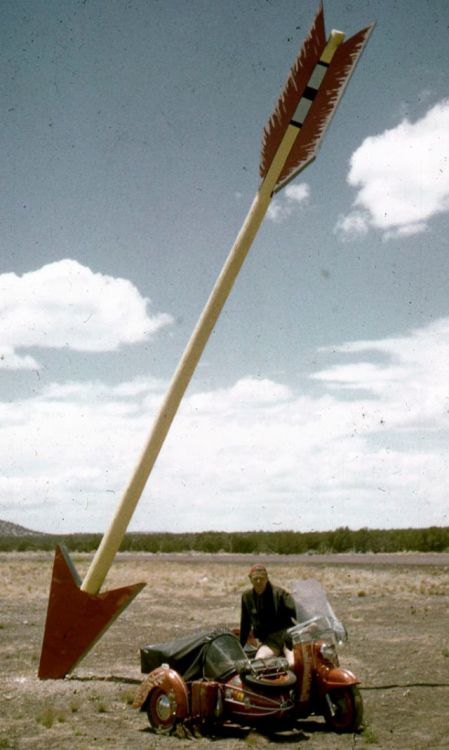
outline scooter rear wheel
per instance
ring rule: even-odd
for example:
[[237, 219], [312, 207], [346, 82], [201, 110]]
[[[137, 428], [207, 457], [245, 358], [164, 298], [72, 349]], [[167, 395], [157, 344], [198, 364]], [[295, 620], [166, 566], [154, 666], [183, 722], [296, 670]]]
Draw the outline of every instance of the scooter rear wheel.
[[340, 733], [353, 732], [357, 732], [361, 727], [363, 719], [363, 703], [360, 691], [356, 685], [333, 689], [326, 695], [323, 712], [325, 719], [329, 727], [333, 730]]

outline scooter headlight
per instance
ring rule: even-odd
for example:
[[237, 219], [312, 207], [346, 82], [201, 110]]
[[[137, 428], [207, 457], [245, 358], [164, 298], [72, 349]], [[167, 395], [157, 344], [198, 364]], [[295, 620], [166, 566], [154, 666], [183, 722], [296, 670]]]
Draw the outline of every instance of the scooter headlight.
[[323, 658], [331, 662], [335, 662], [337, 659], [337, 652], [334, 644], [323, 643], [320, 647], [320, 652]]

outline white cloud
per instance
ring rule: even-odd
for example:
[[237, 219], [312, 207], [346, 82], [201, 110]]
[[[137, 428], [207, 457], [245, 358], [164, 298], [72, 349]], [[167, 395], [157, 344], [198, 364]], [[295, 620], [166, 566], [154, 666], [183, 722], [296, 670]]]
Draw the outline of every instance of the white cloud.
[[[189, 394], [182, 403], [135, 514], [131, 527], [147, 530], [230, 529], [328, 528], [347, 524], [353, 527], [447, 524], [447, 490], [449, 474], [449, 318], [406, 335], [377, 341], [355, 341], [331, 349], [344, 364], [332, 365], [310, 375], [322, 394], [303, 393], [271, 379], [243, 378], [225, 389]], [[140, 379], [111, 386], [98, 382], [52, 384], [24, 402], [0, 403], [0, 515], [30, 527], [60, 531], [81, 530], [105, 530], [143, 447], [166, 386], [159, 381]]]
[[285, 187], [278, 197], [273, 199], [267, 211], [267, 218], [275, 223], [280, 223], [284, 221], [293, 214], [299, 205], [306, 204], [310, 196], [310, 186], [306, 183], [292, 184]]
[[0, 274], [0, 369], [34, 369], [39, 366], [33, 356], [18, 354], [18, 350], [34, 347], [47, 348], [67, 348], [75, 350], [95, 352], [116, 350], [120, 345], [138, 343], [146, 340], [162, 327], [172, 323], [171, 315], [163, 313], [149, 315], [149, 300], [141, 296], [137, 289], [130, 281], [97, 273], [73, 260], [65, 259], [20, 276], [10, 273]]
[[[356, 355], [365, 355], [369, 358], [381, 356], [387, 361], [382, 364], [364, 361], [334, 367], [316, 374], [315, 378], [327, 383], [334, 390], [365, 391], [375, 407], [364, 414], [382, 414], [383, 424], [400, 431], [407, 430], [416, 431], [416, 436], [424, 429], [427, 442], [431, 434], [441, 437], [449, 427], [449, 390], [447, 385], [449, 372], [449, 318], [444, 318], [427, 326], [413, 331], [407, 336], [376, 341], [356, 341], [341, 347], [336, 347], [333, 351]], [[423, 440], [421, 435], [416, 440]]]
[[344, 239], [350, 239], [367, 234], [369, 230], [369, 223], [367, 215], [359, 211], [352, 211], [345, 216], [340, 216], [336, 226], [336, 232]]
[[310, 194], [310, 186], [306, 183], [302, 183], [300, 184], [290, 184], [285, 187], [284, 191], [286, 199], [291, 202], [301, 204], [309, 198]]
[[38, 369], [39, 366], [37, 361], [32, 357], [28, 355], [25, 356], [19, 355], [9, 346], [0, 344], [0, 369], [10, 370], [33, 369]]
[[335, 230], [343, 238], [366, 233], [371, 227], [380, 230], [386, 239], [403, 236], [408, 236], [425, 231], [431, 218], [449, 210], [449, 100], [443, 100], [428, 110], [425, 116], [413, 123], [406, 118], [395, 127], [375, 136], [368, 137], [352, 155], [348, 177], [349, 184], [358, 190], [354, 203], [354, 209], [345, 216], [340, 217]]

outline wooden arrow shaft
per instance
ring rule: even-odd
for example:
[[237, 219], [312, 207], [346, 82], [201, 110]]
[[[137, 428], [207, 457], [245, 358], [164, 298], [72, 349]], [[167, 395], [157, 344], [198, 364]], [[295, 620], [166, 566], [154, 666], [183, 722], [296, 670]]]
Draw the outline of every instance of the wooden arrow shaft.
[[271, 198], [271, 191], [266, 178], [254, 200], [246, 219], [232, 248], [179, 363], [152, 427], [149, 437], [132, 476], [84, 579], [81, 588], [85, 592], [94, 594], [99, 591], [122, 540], [141, 494], [159, 453], [184, 394], [212, 331], [240, 270], [268, 208]]
[[[258, 191], [242, 227], [225, 263], [179, 363], [158, 413], [144, 449], [107, 530], [93, 559], [81, 586], [82, 591], [92, 594], [98, 593], [113, 561], [158, 455], [203, 351], [236, 279], [269, 206], [277, 181], [292, 147], [300, 131], [298, 127], [289, 125], [286, 130], [266, 175]], [[329, 61], [342, 37], [337, 40], [333, 31], [323, 53]]]

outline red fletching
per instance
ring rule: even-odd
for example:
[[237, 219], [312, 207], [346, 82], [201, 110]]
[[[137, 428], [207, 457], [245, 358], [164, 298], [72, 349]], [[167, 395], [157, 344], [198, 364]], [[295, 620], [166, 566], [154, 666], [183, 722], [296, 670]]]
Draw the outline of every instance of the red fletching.
[[[338, 46], [288, 157], [277, 181], [275, 191], [279, 190], [314, 159], [318, 151], [323, 136], [356, 64], [373, 28], [373, 23]], [[264, 131], [260, 170], [260, 175], [264, 178], [309, 80], [315, 65], [318, 61], [326, 43], [325, 38], [323, 11], [321, 5], [308, 36], [294, 64], [275, 111]]]
[[276, 106], [263, 132], [260, 171], [261, 177], [264, 178], [303, 93], [324, 48], [326, 43], [323, 8], [321, 3], [312, 25], [300, 51], [292, 67]]

